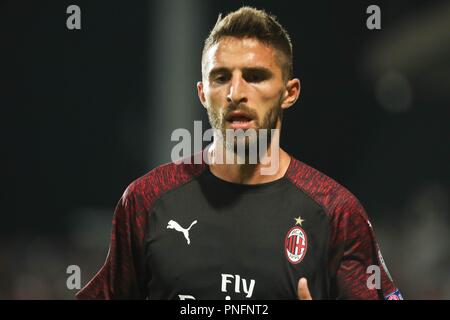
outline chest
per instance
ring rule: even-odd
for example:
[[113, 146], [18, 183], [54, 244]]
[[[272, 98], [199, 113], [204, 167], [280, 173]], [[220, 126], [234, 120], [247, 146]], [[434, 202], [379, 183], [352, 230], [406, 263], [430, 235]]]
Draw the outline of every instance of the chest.
[[146, 241], [146, 263], [151, 279], [148, 285], [150, 297], [160, 299], [181, 299], [185, 298], [208, 299], [296, 299], [298, 278], [316, 279], [317, 288], [322, 288], [326, 279], [328, 225], [326, 217], [315, 204], [297, 197], [269, 197], [265, 195], [254, 194], [212, 202], [205, 198], [185, 195], [176, 197], [176, 201], [170, 198], [162, 199], [149, 215], [148, 235]]

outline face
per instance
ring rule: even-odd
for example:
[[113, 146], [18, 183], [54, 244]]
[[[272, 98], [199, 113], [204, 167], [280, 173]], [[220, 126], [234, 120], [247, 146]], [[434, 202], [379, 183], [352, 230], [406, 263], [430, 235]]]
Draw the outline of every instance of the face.
[[284, 81], [276, 50], [254, 38], [246, 38], [224, 37], [205, 53], [203, 69], [203, 81], [198, 83], [198, 92], [200, 100], [207, 110], [210, 123], [213, 129], [220, 130], [225, 137], [226, 129], [241, 129], [245, 130], [253, 128], [257, 133], [259, 129], [281, 129], [281, 114], [282, 110], [292, 105], [298, 97], [300, 88], [298, 79]]

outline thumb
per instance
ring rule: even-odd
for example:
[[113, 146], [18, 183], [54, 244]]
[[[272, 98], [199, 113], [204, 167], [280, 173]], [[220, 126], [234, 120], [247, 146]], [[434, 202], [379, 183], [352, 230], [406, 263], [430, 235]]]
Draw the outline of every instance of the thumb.
[[312, 300], [312, 298], [309, 291], [306, 278], [301, 278], [298, 283], [298, 299], [301, 300]]

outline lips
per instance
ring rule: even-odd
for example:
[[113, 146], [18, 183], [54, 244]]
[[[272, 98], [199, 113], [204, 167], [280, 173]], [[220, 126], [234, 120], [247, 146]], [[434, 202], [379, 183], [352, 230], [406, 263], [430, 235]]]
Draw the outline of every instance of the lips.
[[233, 111], [226, 116], [226, 121], [231, 122], [248, 122], [253, 120], [252, 115], [251, 117], [248, 113], [241, 111]]
[[225, 118], [228, 123], [229, 123], [231, 128], [236, 129], [247, 129], [251, 127], [253, 122], [253, 118], [247, 113], [243, 111], [234, 111], [229, 114]]
[[229, 122], [247, 122], [252, 120], [245, 116], [232, 116], [234, 117], [230, 117]]

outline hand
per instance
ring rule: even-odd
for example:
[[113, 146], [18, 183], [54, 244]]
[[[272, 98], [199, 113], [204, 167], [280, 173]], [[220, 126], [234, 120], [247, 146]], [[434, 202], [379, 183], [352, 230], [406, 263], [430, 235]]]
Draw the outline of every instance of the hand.
[[307, 279], [305, 278], [301, 278], [298, 283], [298, 299], [301, 300], [312, 300], [311, 294], [310, 294], [307, 283]]

